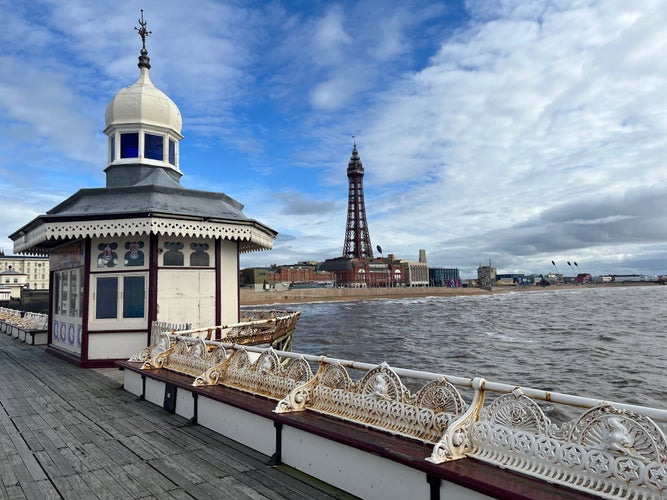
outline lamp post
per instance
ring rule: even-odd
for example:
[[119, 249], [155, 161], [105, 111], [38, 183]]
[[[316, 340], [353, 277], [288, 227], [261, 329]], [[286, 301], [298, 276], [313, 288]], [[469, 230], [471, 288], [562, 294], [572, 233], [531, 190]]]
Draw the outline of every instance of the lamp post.
[[[391, 271], [389, 263], [385, 261], [385, 263], [387, 267], [387, 277], [385, 286], [388, 288], [391, 286]], [[382, 256], [382, 247], [379, 245], [377, 245], [376, 248], [378, 251], [382, 260], [385, 260]]]

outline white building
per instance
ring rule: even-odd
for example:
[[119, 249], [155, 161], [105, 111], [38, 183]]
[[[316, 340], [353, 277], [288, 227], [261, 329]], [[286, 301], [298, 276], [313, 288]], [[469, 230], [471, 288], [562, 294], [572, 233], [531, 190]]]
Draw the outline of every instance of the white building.
[[150, 62], [145, 46], [146, 29], [143, 21], [140, 32], [143, 44], [139, 61], [140, 75], [135, 83], [119, 91], [107, 107], [105, 133], [108, 137], [108, 156], [106, 168], [106, 187], [80, 190], [45, 214], [39, 216], [11, 235], [16, 253], [48, 255], [52, 279], [50, 290], [51, 312], [48, 337], [48, 351], [83, 366], [112, 366], [115, 360], [125, 358], [148, 344], [151, 325], [154, 320], [192, 324], [194, 328], [239, 322], [239, 253], [271, 248], [276, 232], [243, 214], [243, 205], [222, 193], [190, 190], [182, 187], [179, 151], [182, 121], [179, 109], [170, 98], [154, 86], [149, 77]]
[[26, 275], [25, 283], [25, 287], [34, 290], [44, 290], [49, 288], [49, 261], [48, 257], [38, 256], [28, 256], [16, 255], [6, 256], [0, 252], [0, 272], [13, 270]]
[[26, 274], [10, 269], [0, 272], [0, 286], [9, 290], [10, 297], [14, 299], [21, 299], [21, 291], [26, 285]]

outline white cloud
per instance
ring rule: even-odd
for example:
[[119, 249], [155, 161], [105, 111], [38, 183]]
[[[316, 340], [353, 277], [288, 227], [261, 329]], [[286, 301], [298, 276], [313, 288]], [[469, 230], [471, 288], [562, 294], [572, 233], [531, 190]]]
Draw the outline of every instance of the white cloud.
[[[664, 193], [667, 182], [667, 65], [664, 35], [667, 13], [659, 0], [554, 1], [468, 0], [462, 15], [456, 4], [416, 0], [409, 2], [343, 2], [299, 8], [280, 2], [253, 6], [209, 0], [196, 5], [150, 0], [143, 6], [153, 34], [148, 40], [153, 82], [172, 97], [183, 111], [185, 140], [181, 150], [184, 185], [226, 191], [246, 205], [245, 213], [281, 231], [273, 252], [252, 254], [252, 262], [284, 262], [338, 256], [342, 251], [347, 199], [345, 170], [355, 134], [365, 169], [366, 202], [372, 243], [410, 260], [424, 247], [432, 264], [456, 266], [472, 273], [476, 264], [489, 260], [513, 270], [536, 271], [555, 260], [568, 258], [617, 268], [665, 270]], [[0, 145], [0, 170], [28, 172], [36, 180], [48, 172], [63, 179], [55, 191], [66, 196], [103, 177], [106, 143], [102, 135], [104, 106], [119, 88], [137, 77], [138, 39], [133, 31], [139, 12], [132, 2], [58, 2], [50, 0], [0, 12], [11, 21], [0, 39], [5, 49], [0, 67], [0, 115], [8, 142]], [[0, 223], [5, 234], [31, 219], [35, 208], [49, 209], [45, 188], [34, 188], [40, 207], [16, 199], [19, 209], [11, 223]], [[2, 176], [6, 188], [26, 192], [14, 176]]]

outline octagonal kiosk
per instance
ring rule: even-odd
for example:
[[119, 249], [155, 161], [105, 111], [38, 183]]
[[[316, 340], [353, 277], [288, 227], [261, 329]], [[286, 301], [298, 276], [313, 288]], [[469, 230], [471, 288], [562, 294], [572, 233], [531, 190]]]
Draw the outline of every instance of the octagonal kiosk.
[[140, 76], [135, 83], [119, 91], [107, 106], [105, 133], [108, 137], [108, 163], [106, 169], [106, 187], [80, 190], [45, 214], [39, 216], [11, 235], [16, 253], [49, 255], [51, 274], [48, 343], [48, 351], [86, 367], [113, 366], [115, 360], [123, 359], [149, 344], [151, 322], [161, 321], [189, 323], [195, 328], [239, 322], [239, 253], [270, 248], [277, 233], [263, 224], [244, 216], [241, 204], [223, 193], [187, 189], [180, 185], [179, 148], [182, 121], [179, 109], [170, 98], [154, 86], [149, 76], [150, 62], [142, 35], [143, 45], [139, 59]]

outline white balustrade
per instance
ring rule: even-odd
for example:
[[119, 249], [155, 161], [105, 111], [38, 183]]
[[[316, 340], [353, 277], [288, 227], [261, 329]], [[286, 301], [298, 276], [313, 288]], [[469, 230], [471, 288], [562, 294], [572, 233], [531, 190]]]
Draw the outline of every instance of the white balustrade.
[[[492, 382], [481, 378], [470, 378], [391, 367], [385, 363], [379, 365], [212, 340], [182, 334], [190, 332], [162, 333], [160, 342], [133, 359], [143, 361], [145, 367], [170, 367], [169, 356], [174, 356], [180, 343], [179, 357], [192, 357], [187, 367], [206, 368], [198, 375], [192, 369], [193, 386], [219, 384], [277, 400], [275, 412], [313, 411], [435, 445], [428, 461], [438, 463], [470, 457], [605, 498], [665, 499], [667, 495], [667, 440], [658, 423], [667, 423], [667, 410], [595, 399]], [[569, 413], [581, 412], [578, 416], [560, 425], [554, 424], [545, 414], [541, 402], [568, 407]], [[419, 382], [422, 386], [412, 392], [401, 379]], [[459, 390], [473, 394], [468, 403]], [[182, 366], [185, 360], [181, 359], [175, 364]]]

